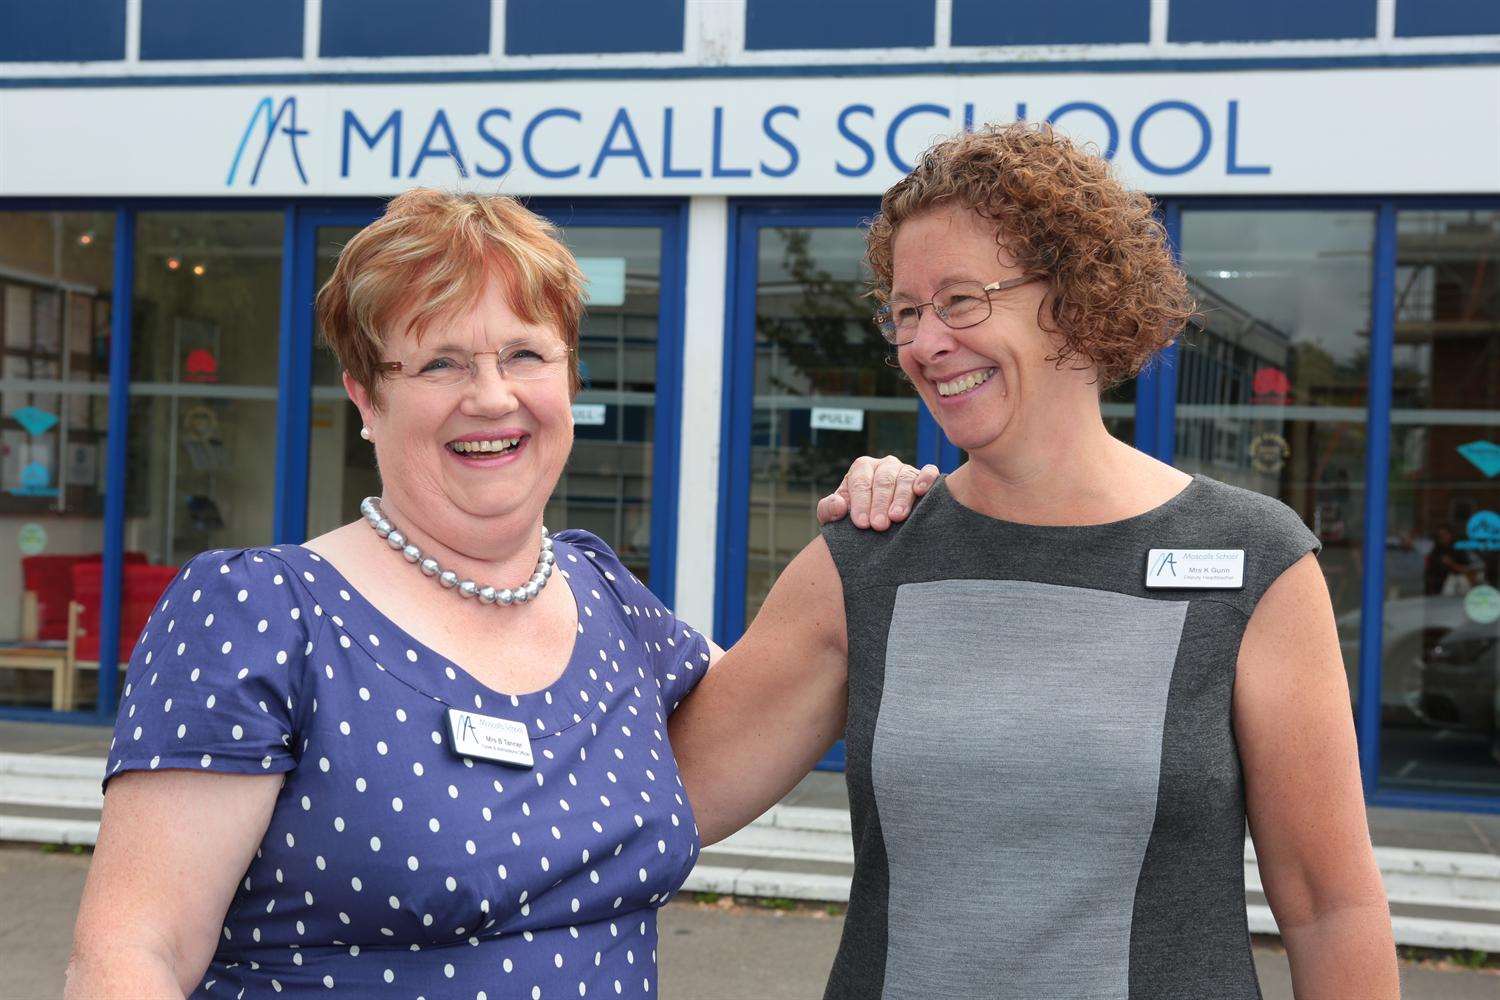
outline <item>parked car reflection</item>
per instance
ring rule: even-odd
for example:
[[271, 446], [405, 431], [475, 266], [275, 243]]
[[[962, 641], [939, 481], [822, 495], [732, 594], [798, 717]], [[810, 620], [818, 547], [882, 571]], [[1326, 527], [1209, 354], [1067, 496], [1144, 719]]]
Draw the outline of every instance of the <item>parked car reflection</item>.
[[1422, 720], [1436, 727], [1477, 733], [1490, 736], [1492, 756], [1500, 761], [1500, 622], [1480, 623], [1470, 622], [1449, 632], [1429, 650], [1421, 664], [1417, 710]]

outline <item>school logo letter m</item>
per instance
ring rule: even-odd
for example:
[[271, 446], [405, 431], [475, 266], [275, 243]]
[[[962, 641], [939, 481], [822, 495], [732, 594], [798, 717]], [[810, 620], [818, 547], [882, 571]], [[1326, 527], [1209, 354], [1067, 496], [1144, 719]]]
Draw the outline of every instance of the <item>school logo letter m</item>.
[[[233, 188], [244, 155], [253, 138], [260, 132], [259, 150], [247, 185], [255, 187], [267, 155], [278, 134], [285, 135], [295, 168], [302, 184], [307, 185], [308, 179], [300, 159], [298, 139], [308, 134], [308, 130], [299, 128], [297, 122], [298, 106], [296, 96], [287, 96], [273, 112], [273, 99], [267, 95], [258, 102], [247, 123], [234, 155], [225, 185]], [[262, 131], [257, 129], [263, 121]]]

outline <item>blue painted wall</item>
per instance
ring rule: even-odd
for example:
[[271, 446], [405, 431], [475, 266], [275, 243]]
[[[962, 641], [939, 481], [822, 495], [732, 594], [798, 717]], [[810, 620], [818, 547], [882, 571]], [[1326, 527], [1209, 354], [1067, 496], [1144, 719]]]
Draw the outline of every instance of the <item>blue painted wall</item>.
[[883, 47], [929, 47], [934, 44], [935, 24], [935, 0], [883, 0], [873, 3], [862, 0], [746, 0], [745, 46], [747, 50], [876, 48]]
[[1500, 34], [1500, 3], [1495, 0], [1400, 0], [1396, 9], [1395, 34], [1400, 37], [1454, 36], [1484, 34]]
[[507, 54], [522, 55], [653, 52], [681, 52], [684, 44], [684, 0], [628, 0], [509, 0], [506, 7], [505, 46]]
[[1144, 43], [1149, 41], [1150, 21], [1150, 0], [1058, 0], [1000, 3], [995, 0], [954, 0], [950, 42], [955, 46]]
[[415, 56], [487, 54], [489, 50], [490, 6], [487, 0], [422, 0], [421, 4], [407, 0], [322, 0], [320, 53], [327, 57], [354, 56]]
[[1168, 15], [1168, 40], [1175, 42], [1307, 40], [1374, 37], [1376, 28], [1376, 0], [1254, 0], [1250, 2], [1225, 2], [1221, 0], [1172, 0]]
[[268, 58], [301, 58], [303, 54], [304, 0], [257, 0], [253, 4], [238, 0], [142, 0], [140, 56], [143, 60]]
[[0, 0], [0, 62], [63, 61], [102, 61], [123, 59], [125, 54], [125, 0]]

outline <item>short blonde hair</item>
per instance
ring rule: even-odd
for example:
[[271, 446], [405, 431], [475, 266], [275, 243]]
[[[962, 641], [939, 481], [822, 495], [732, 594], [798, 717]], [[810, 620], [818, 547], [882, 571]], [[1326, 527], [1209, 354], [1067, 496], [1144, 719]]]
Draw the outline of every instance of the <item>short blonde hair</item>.
[[405, 333], [419, 339], [432, 323], [478, 301], [492, 275], [503, 282], [509, 305], [523, 321], [553, 327], [568, 348], [569, 390], [575, 395], [581, 387], [577, 347], [584, 309], [585, 279], [575, 259], [559, 238], [557, 228], [510, 197], [417, 188], [391, 199], [382, 216], [357, 234], [343, 247], [332, 275], [316, 296], [316, 318], [323, 336], [348, 374], [376, 400], [379, 374], [376, 368], [395, 323], [405, 321]]
[[1105, 389], [1135, 376], [1155, 353], [1175, 340], [1193, 315], [1196, 307], [1149, 197], [1120, 183], [1105, 159], [1078, 146], [1046, 124], [1019, 123], [991, 125], [940, 142], [929, 149], [912, 172], [885, 192], [880, 211], [868, 229], [866, 258], [872, 272], [874, 297], [883, 304], [889, 297], [893, 274], [895, 236], [904, 223], [927, 212], [952, 206], [974, 213], [996, 227], [997, 248], [1007, 251], [1025, 273], [1047, 279], [1051, 288], [1039, 316], [1042, 326], [1061, 341], [1053, 359], [1059, 366], [1079, 358], [1094, 367]]

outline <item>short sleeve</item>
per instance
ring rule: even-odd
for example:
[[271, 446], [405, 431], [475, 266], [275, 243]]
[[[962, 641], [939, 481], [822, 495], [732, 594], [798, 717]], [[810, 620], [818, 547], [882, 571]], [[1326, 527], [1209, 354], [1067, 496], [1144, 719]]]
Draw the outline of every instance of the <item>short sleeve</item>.
[[304, 664], [311, 645], [308, 622], [304, 618], [290, 568], [265, 550], [218, 550], [197, 555], [170, 584], [147, 621], [122, 678], [122, 694], [104, 782], [122, 771], [176, 768], [233, 773], [282, 773], [295, 767], [294, 729]]
[[702, 634], [676, 617], [655, 594], [625, 567], [611, 548], [595, 535], [579, 529], [558, 532], [557, 538], [575, 547], [591, 562], [618, 599], [657, 679], [669, 715], [706, 674], [710, 661], [709, 643]]

